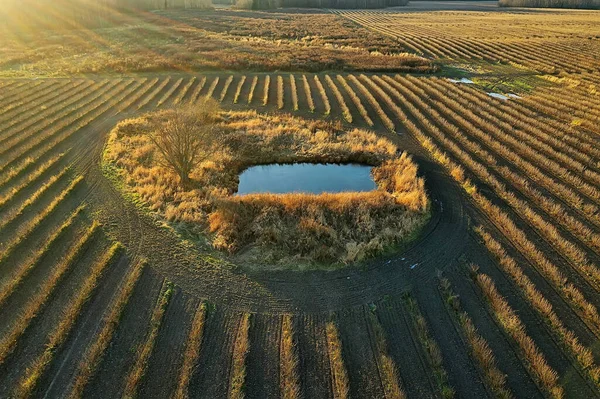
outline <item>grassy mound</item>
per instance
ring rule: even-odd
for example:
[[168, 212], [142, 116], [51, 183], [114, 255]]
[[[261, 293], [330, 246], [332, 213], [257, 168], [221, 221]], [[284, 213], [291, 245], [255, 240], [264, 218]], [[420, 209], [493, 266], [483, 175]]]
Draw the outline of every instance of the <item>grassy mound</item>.
[[[190, 183], [185, 190], [176, 175], [160, 161], [161, 155], [148, 135], [173, 118], [175, 110], [166, 110], [122, 122], [111, 132], [104, 156], [105, 164], [120, 172], [126, 189], [143, 200], [146, 205], [177, 227], [206, 238], [211, 246], [220, 250], [237, 263], [253, 267], [282, 268], [333, 267], [361, 260], [407, 241], [425, 224], [429, 214], [429, 203], [422, 178], [417, 178], [417, 167], [407, 153], [400, 154], [394, 143], [363, 130], [344, 131], [339, 125], [318, 121], [308, 121], [288, 116], [268, 116], [250, 112], [220, 112], [215, 119], [219, 138], [209, 157], [195, 167], [190, 175]], [[258, 194], [232, 196], [237, 190], [239, 174], [251, 165], [293, 162], [363, 163], [375, 166], [372, 173], [378, 189], [372, 192], [328, 194]]]

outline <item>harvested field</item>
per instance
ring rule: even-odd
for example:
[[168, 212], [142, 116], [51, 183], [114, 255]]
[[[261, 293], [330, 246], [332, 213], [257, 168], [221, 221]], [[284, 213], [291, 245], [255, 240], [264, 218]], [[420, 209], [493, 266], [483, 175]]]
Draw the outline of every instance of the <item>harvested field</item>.
[[[0, 96], [0, 397], [141, 398], [189, 397], [384, 398], [600, 398], [600, 122], [598, 13], [580, 11], [497, 9], [480, 2], [434, 13], [417, 1], [406, 9], [325, 13], [292, 12], [208, 11], [164, 11], [136, 16], [127, 14], [120, 50], [111, 40], [120, 37], [114, 27], [40, 35], [36, 40], [3, 35]], [[127, 193], [112, 169], [100, 166], [108, 136], [121, 121], [182, 105], [199, 106], [208, 95], [227, 112], [261, 115], [289, 125], [289, 118], [324, 121], [345, 130], [366, 129], [412, 155], [431, 201], [431, 220], [407, 247], [342, 269], [301, 271], [247, 269], [182, 235], [176, 226], [158, 222], [141, 193]], [[412, 52], [439, 66], [439, 73], [416, 75], [367, 69], [345, 57], [354, 54], [398, 53]], [[255, 64], [227, 49], [209, 66], [196, 47], [206, 37], [245, 48], [265, 45]], [[348, 63], [329, 68], [308, 57], [302, 67], [274, 57], [271, 67], [263, 62], [279, 45], [297, 50], [298, 60], [308, 53], [330, 58], [334, 52]], [[70, 58], [93, 45], [102, 54], [94, 74], [80, 76]], [[164, 60], [176, 53], [179, 36], [199, 58], [172, 64]], [[135, 58], [153, 48], [161, 71], [134, 68]], [[122, 52], [133, 31], [142, 36], [143, 49], [127, 58]], [[82, 56], [80, 73], [93, 71], [92, 55]], [[79, 46], [55, 50], [63, 34]], [[218, 70], [232, 56], [237, 62], [231, 72]], [[488, 93], [507, 94], [507, 100], [491, 97]], [[35, 48], [43, 48], [38, 59], [32, 59]], [[32, 49], [19, 58], [25, 43]]]

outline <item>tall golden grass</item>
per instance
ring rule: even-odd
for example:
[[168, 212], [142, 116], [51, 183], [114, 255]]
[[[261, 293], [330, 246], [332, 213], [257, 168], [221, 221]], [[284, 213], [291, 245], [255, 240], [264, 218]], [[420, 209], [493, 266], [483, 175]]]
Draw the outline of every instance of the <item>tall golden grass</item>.
[[53, 157], [39, 166], [33, 171], [27, 175], [23, 181], [18, 184], [14, 186], [9, 190], [0, 196], [0, 210], [8, 202], [17, 194], [22, 190], [27, 187], [38, 179], [46, 172], [58, 162], [65, 155], [65, 151]]
[[[138, 102], [140, 98], [148, 93], [156, 84], [158, 80], [156, 79], [143, 79], [138, 83], [140, 83], [140, 87], [117, 106], [117, 113], [120, 113], [133, 107], [134, 104]], [[181, 99], [178, 100], [181, 102]], [[183, 98], [183, 96], [180, 97]]]
[[254, 76], [252, 80], [250, 89], [249, 91], [247, 103], [250, 104], [252, 101], [254, 94], [258, 81], [258, 76]]
[[[511, 205], [513, 210], [542, 234], [544, 238], [561, 250], [563, 254], [575, 269], [579, 270], [580, 274], [589, 281], [592, 286], [597, 287], [600, 280], [600, 272], [587, 258], [586, 254], [580, 247], [569, 240], [565, 239], [556, 227], [546, 220], [528, 204], [506, 188], [506, 185], [493, 175], [483, 163], [478, 161], [463, 149], [466, 148], [482, 157], [486, 164], [491, 165], [497, 164], [494, 157], [481, 148], [477, 142], [467, 140], [457, 127], [448, 123], [444, 123], [445, 129], [454, 139], [460, 142], [462, 146], [446, 136], [440, 129], [435, 126], [414, 106], [409, 104], [411, 111], [431, 133], [451, 151], [465, 165], [479, 178], [493, 187], [497, 195]], [[418, 88], [408, 85], [406, 92], [418, 105], [436, 119], [443, 120], [439, 113], [423, 103], [422, 99], [413, 93], [420, 93]], [[528, 252], [540, 260], [544, 258], [543, 254], [536, 252], [535, 247], [526, 237], [524, 233], [510, 222], [511, 235], [518, 235], [524, 246], [529, 247]], [[494, 207], [482, 194], [476, 194], [475, 199], [483, 206], [488, 207], [496, 219], [500, 218], [505, 220], [509, 217], [502, 211]], [[503, 221], [503, 229], [508, 223]], [[570, 218], [566, 218], [568, 227]], [[428, 96], [422, 89], [423, 96]], [[541, 201], [542, 205], [548, 201]], [[422, 135], [419, 131], [416, 135]], [[578, 226], [572, 226], [575, 230]]]
[[[64, 107], [73, 104], [73, 99], [80, 99], [83, 93], [94, 86], [94, 82], [86, 80], [69, 86], [65, 89], [61, 88], [55, 88], [52, 92], [53, 98], [49, 100], [48, 96], [43, 96], [32, 102], [28, 102], [26, 107], [22, 102], [14, 105], [15, 112], [5, 112], [0, 122], [3, 126], [3, 130], [0, 134], [0, 144], [5, 144], [7, 140], [14, 137], [28, 127], [35, 126], [40, 120], [64, 109]], [[10, 109], [9, 105], [5, 109]]]
[[338, 88], [335, 83], [329, 75], [325, 75], [325, 79], [329, 87], [333, 93], [338, 102], [338, 104], [342, 110], [342, 114], [345, 120], [349, 123], [353, 123], [353, 117], [346, 103], [342, 94]]
[[290, 74], [290, 84], [292, 99], [292, 103], [293, 109], [294, 111], [298, 111], [299, 107], [298, 102], [298, 95], [297, 86], [294, 74]]
[[67, 93], [65, 98], [59, 103], [40, 112], [39, 108], [36, 112], [28, 113], [24, 116], [25, 120], [20, 123], [14, 121], [7, 125], [2, 134], [3, 140], [0, 149], [0, 154], [9, 154], [13, 155], [19, 151], [14, 151], [17, 146], [22, 150], [22, 144], [41, 132], [47, 131], [47, 129], [63, 119], [77, 114], [77, 108], [84, 106], [108, 89], [116, 86], [121, 82], [117, 81], [107, 85], [107, 80], [91, 87], [99, 90], [85, 90], [74, 93]]
[[122, 253], [123, 248], [120, 243], [114, 243], [98, 261], [94, 264], [80, 289], [69, 304], [56, 328], [49, 334], [45, 349], [43, 353], [33, 361], [32, 365], [28, 367], [26, 373], [19, 381], [14, 391], [14, 398], [26, 398], [31, 396], [44, 372], [50, 364], [54, 356], [55, 351], [62, 346], [68, 337], [78, 318], [83, 308], [97, 287], [99, 281], [110, 265], [114, 263]]
[[[587, 374], [592, 381], [598, 385], [600, 382], [600, 369], [596, 364], [591, 350], [582, 345], [575, 333], [567, 328], [559, 317], [555, 312], [552, 305], [536, 287], [533, 283], [523, 272], [514, 259], [506, 251], [499, 242], [492, 237], [483, 227], [479, 226], [475, 230], [481, 237], [488, 250], [495, 256], [503, 270], [512, 278], [515, 283], [522, 291], [524, 296], [532, 306], [544, 319], [565, 351], [575, 358], [578, 365], [583, 374]], [[580, 309], [574, 308], [575, 312], [581, 314]]]
[[16, 347], [20, 338], [29, 326], [31, 322], [39, 313], [54, 292], [58, 285], [66, 274], [78, 259], [82, 256], [86, 249], [91, 243], [99, 230], [99, 225], [95, 220], [90, 227], [82, 234], [77, 242], [70, 248], [68, 252], [53, 269], [50, 275], [44, 282], [37, 292], [28, 302], [23, 310], [17, 317], [9, 332], [6, 334], [0, 342], [0, 365], [3, 364]]
[[179, 88], [183, 81], [183, 78], [179, 78], [165, 93], [159, 100], [157, 104], [158, 108], [159, 107], [166, 103], [171, 97], [175, 91]]
[[333, 321], [329, 321], [326, 325], [326, 336], [328, 349], [329, 363], [331, 371], [333, 390], [333, 397], [336, 399], [344, 399], [349, 397], [349, 380], [347, 370], [343, 359], [342, 348], [342, 344], [337, 327]]
[[246, 76], [244, 74], [240, 79], [236, 88], [236, 90], [234, 96], [233, 103], [236, 104], [238, 103], [241, 92], [241, 91], [246, 80]]
[[367, 310], [367, 317], [369, 324], [373, 331], [376, 350], [377, 362], [378, 369], [384, 392], [386, 398], [393, 399], [405, 399], [406, 395], [402, 388], [396, 364], [389, 354], [384, 330], [375, 314]]
[[560, 385], [558, 379], [558, 374], [547, 363], [546, 359], [537, 346], [527, 333], [525, 327], [518, 316], [498, 291], [490, 277], [484, 274], [475, 273], [474, 278], [477, 284], [487, 299], [494, 314], [499, 324], [512, 339], [516, 342], [520, 349], [522, 356], [526, 361], [529, 369], [535, 377], [541, 388], [552, 398], [562, 398], [564, 395], [564, 390]]
[[327, 94], [323, 85], [317, 75], [314, 75], [314, 80], [319, 92], [320, 96], [325, 108], [325, 112], [324, 113], [325, 115], [329, 115], [331, 111], [331, 107]]
[[80, 363], [74, 379], [74, 381], [68, 396], [71, 399], [77, 399], [82, 397], [86, 386], [94, 374], [104, 355], [113, 337], [124, 310], [143, 271], [146, 263], [143, 259], [134, 264], [132, 269], [127, 276], [121, 288], [111, 303], [110, 310], [103, 320], [103, 325], [95, 340], [90, 347], [85, 353]]
[[418, 306], [417, 302], [410, 295], [406, 295], [405, 300], [409, 312], [412, 325], [416, 332], [417, 337], [426, 356], [428, 362], [433, 370], [436, 383], [443, 398], [454, 398], [455, 394], [455, 390], [450, 386], [447, 373], [444, 367], [442, 353], [436, 341], [431, 337], [427, 323]]
[[[359, 90], [368, 101], [375, 110], [381, 120], [388, 130], [395, 131], [395, 127], [393, 122], [385, 112], [377, 100], [369, 90], [353, 75], [349, 75], [348, 77]], [[362, 74], [361, 78], [365, 76]]]
[[293, 319], [291, 315], [287, 314], [282, 316], [282, 322], [280, 344], [280, 390], [282, 399], [298, 399], [301, 395], [299, 373], [299, 362], [298, 351], [296, 347], [294, 334]]
[[[544, 254], [529, 240], [524, 232], [517, 227], [507, 214], [491, 202], [482, 194], [478, 192], [468, 178], [466, 178], [462, 166], [455, 162], [411, 121], [405, 116], [403, 120], [411, 132], [433, 156], [436, 160], [446, 167], [452, 176], [461, 184], [492, 220], [496, 221], [503, 232], [516, 241], [523, 253], [545, 272], [546, 277], [556, 284], [556, 287], [569, 293], [568, 297], [575, 303], [579, 303], [581, 308], [585, 309], [586, 317], [597, 320], [598, 315], [594, 307], [589, 305], [578, 289], [571, 285], [564, 286], [561, 282], [563, 278], [557, 267], [550, 262]], [[384, 77], [389, 89], [399, 101], [404, 102], [416, 119], [438, 140], [456, 156], [459, 160], [484, 181], [491, 182], [495, 179], [482, 164], [476, 161], [460, 147], [445, 136], [438, 127], [432, 124], [429, 119], [425, 116], [406, 98], [397, 89], [403, 90], [410, 99], [424, 108], [429, 108], [411, 91], [405, 90], [395, 81], [388, 77]], [[586, 271], [583, 276], [594, 276], [595, 272], [585, 264], [579, 263], [579, 267]], [[515, 195], [507, 195], [503, 197], [508, 200], [516, 199]], [[502, 189], [503, 185], [499, 182], [495, 187]], [[469, 146], [475, 146], [474, 142], [464, 143]], [[563, 241], [562, 245], [569, 245]], [[525, 206], [525, 211], [529, 208]], [[519, 206], [515, 210], [519, 210]]]
[[310, 85], [306, 75], [302, 75], [303, 84], [305, 95], [310, 112], [314, 112], [315, 110], [315, 106], [314, 101], [313, 99]]
[[188, 81], [185, 85], [180, 91], [175, 99], [174, 98], [173, 104], [176, 105], [180, 104], [185, 96], [196, 81], [197, 77], [193, 76], [190, 80], [189, 78]]
[[188, 390], [190, 379], [191, 379], [194, 367], [199, 359], [207, 310], [206, 303], [201, 303], [196, 311], [188, 337], [185, 350], [183, 356], [183, 363], [180, 370], [178, 383], [176, 391], [173, 396], [173, 399], [186, 399], [190, 396]]
[[23, 226], [13, 233], [10, 241], [3, 247], [3, 251], [0, 255], [0, 264], [2, 264], [27, 237], [32, 233], [49, 217], [68, 195], [72, 193], [77, 186], [82, 182], [84, 176], [78, 176], [72, 180], [70, 184], [51, 201], [42, 211], [38, 213], [29, 221]]
[[205, 96], [205, 97], [209, 98], [213, 97], [214, 92], [220, 80], [220, 76], [216, 76], [208, 88], [208, 90]]
[[[84, 206], [80, 206], [72, 213], [68, 217], [64, 222], [51, 232], [49, 236], [39, 248], [35, 250], [32, 256], [24, 262], [20, 264], [18, 268], [13, 272], [10, 278], [1, 285], [0, 290], [0, 307], [5, 302], [7, 298], [11, 296], [33, 269], [39, 265], [44, 256], [46, 256], [53, 246], [72, 225], [75, 220], [84, 208]], [[3, 263], [1, 258], [0, 260], [0, 265]]]
[[506, 375], [499, 370], [496, 361], [495, 356], [488, 343], [478, 332], [471, 319], [466, 312], [461, 309], [460, 300], [458, 296], [453, 291], [449, 280], [440, 276], [440, 286], [447, 306], [457, 321], [468, 345], [472, 356], [476, 361], [482, 373], [489, 388], [498, 398], [507, 399], [512, 398], [513, 394], [506, 385]]
[[284, 108], [284, 83], [283, 78], [280, 74], [277, 77], [277, 106], [280, 110]]
[[136, 397], [139, 389], [139, 384], [146, 371], [149, 359], [153, 351], [163, 318], [173, 293], [173, 285], [169, 282], [165, 280], [160, 296], [154, 308], [151, 318], [148, 332], [143, 342], [135, 349], [135, 361], [130, 370], [126, 378], [123, 396], [132, 399]]
[[270, 75], [266, 75], [264, 81], [263, 92], [262, 105], [265, 106], [268, 104], [269, 94], [271, 79]]
[[364, 106], [360, 98], [348, 83], [345, 78], [341, 75], [337, 75], [337, 79], [350, 97], [352, 101], [367, 124], [372, 127], [374, 124], [368, 113], [367, 109]]
[[[507, 126], [502, 130], [476, 116], [471, 111], [465, 111], [464, 114], [478, 120], [484, 131], [477, 129], [471, 124], [457, 115], [462, 106], [448, 96], [436, 91], [436, 95], [444, 98], [446, 102], [451, 102], [454, 117], [462, 120], [461, 125], [481, 138], [485, 138], [485, 142], [513, 164], [520, 167], [528, 173], [528, 177], [539, 183], [551, 191], [557, 192], [557, 188], [564, 188], [552, 178], [547, 176], [535, 166], [522, 158], [511, 148], [497, 142], [484, 132], [493, 132], [499, 137], [509, 137], [511, 143], [517, 142], [517, 138], [513, 138], [503, 132], [513, 130]], [[600, 235], [594, 232], [573, 216], [559, 203], [544, 195], [539, 191], [530, 186], [528, 179], [519, 175], [506, 167], [499, 167], [497, 172], [512, 183], [535, 202], [549, 215], [564, 221], [569, 230], [581, 240], [596, 249], [600, 249]], [[585, 255], [581, 249], [574, 248], [572, 244], [562, 249], [568, 253], [572, 253], [584, 263]], [[560, 236], [559, 232], [540, 219], [536, 218], [551, 237]], [[562, 198], [566, 197], [567, 201], [573, 198], [573, 193], [570, 189], [566, 189], [566, 194], [563, 190]], [[526, 147], [525, 155], [533, 153], [533, 149]], [[591, 220], [600, 221], [596, 214]], [[556, 171], [557, 176], [563, 175], [560, 171]], [[577, 203], [573, 206], [580, 207], [582, 203]], [[526, 206], [521, 203], [520, 207], [525, 209]], [[525, 140], [525, 137], [519, 137], [518, 140]], [[485, 150], [479, 148], [480, 152], [485, 153]], [[488, 153], [487, 158], [493, 158]]]
[[158, 93], [164, 89], [170, 81], [170, 77], [166, 77], [168, 78], [162, 80], [160, 84], [143, 99], [138, 105], [138, 109], [141, 109], [153, 100], [158, 94]]
[[251, 316], [248, 312], [241, 315], [237, 331], [233, 349], [233, 355], [230, 374], [229, 378], [228, 399], [243, 399], [245, 396], [246, 370], [246, 360], [250, 347], [249, 332], [251, 320]]
[[229, 89], [230, 86], [233, 80], [233, 75], [230, 75], [226, 80], [223, 88], [219, 97], [219, 101], [222, 102], [225, 98]]
[[57, 173], [51, 176], [34, 192], [21, 203], [19, 207], [11, 211], [10, 210], [6, 216], [5, 214], [0, 222], [0, 230], [11, 223], [13, 223], [17, 218], [25, 213], [32, 206], [37, 203], [40, 198], [44, 196], [46, 192], [53, 190], [55, 186], [59, 184], [62, 178], [67, 175], [69, 168], [65, 167]]
[[195, 88], [190, 97], [190, 101], [189, 102], [190, 104], [194, 104], [198, 99], [200, 95], [200, 93], [206, 84], [207, 78], [206, 76], [203, 76], [200, 81]]

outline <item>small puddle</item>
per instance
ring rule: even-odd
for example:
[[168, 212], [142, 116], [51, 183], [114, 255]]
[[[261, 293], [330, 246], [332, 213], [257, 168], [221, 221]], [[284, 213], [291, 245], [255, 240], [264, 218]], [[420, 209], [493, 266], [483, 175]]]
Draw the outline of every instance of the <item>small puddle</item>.
[[271, 193], [275, 194], [292, 193], [310, 193], [314, 194], [348, 192], [362, 192], [375, 190], [377, 187], [371, 176], [371, 166], [356, 164], [321, 164], [300, 163], [296, 164], [275, 164], [255, 166], [248, 168], [240, 174], [237, 195], [256, 193]]
[[461, 78], [460, 80], [454, 79], [448, 79], [450, 82], [455, 83], [473, 84], [475, 83], [471, 80], [466, 78]]
[[503, 100], [507, 100], [510, 98], [502, 94], [498, 93], [486, 93], [491, 97]]

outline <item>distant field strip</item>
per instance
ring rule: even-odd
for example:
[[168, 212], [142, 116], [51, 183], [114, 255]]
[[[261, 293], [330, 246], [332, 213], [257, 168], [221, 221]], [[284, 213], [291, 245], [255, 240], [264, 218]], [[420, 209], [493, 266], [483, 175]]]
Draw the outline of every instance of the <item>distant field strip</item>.
[[[542, 15], [531, 13], [490, 13], [476, 12], [464, 13], [455, 11], [432, 13], [406, 13], [390, 11], [338, 11], [334, 12], [370, 29], [375, 32], [392, 37], [400, 42], [408, 51], [438, 59], [467, 60], [481, 60], [516, 64], [547, 73], [562, 71], [569, 73], [592, 73], [600, 70], [598, 60], [592, 56], [592, 52], [583, 50], [582, 45], [594, 36], [600, 34], [600, 16], [592, 13], [571, 13], [567, 12]], [[596, 27], [584, 32], [579, 28], [595, 24]], [[598, 51], [600, 47], [596, 42], [591, 45]]]

